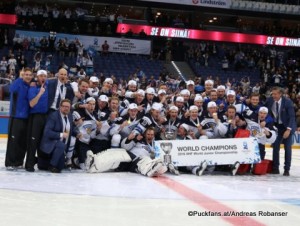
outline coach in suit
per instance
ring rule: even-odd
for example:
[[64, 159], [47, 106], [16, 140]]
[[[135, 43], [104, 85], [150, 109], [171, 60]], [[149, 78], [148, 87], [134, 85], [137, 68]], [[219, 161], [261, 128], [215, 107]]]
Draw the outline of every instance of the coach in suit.
[[295, 116], [295, 110], [293, 104], [291, 100], [283, 96], [283, 92], [282, 88], [278, 87], [272, 87], [272, 96], [266, 102], [266, 106], [271, 113], [274, 118], [275, 124], [278, 130], [278, 135], [276, 140], [273, 144], [273, 169], [272, 174], [280, 174], [279, 167], [279, 163], [280, 165], [279, 158], [280, 144], [282, 143], [284, 144], [285, 156], [284, 171], [283, 176], [289, 176], [290, 166], [291, 166], [292, 150], [292, 136], [295, 131], [296, 127]]
[[48, 169], [54, 173], [59, 173], [64, 167], [65, 157], [65, 153], [68, 148], [70, 144], [71, 136], [75, 136], [77, 135], [74, 130], [72, 117], [71, 110], [71, 103], [69, 99], [65, 99], [60, 102], [60, 106], [58, 111], [53, 112], [48, 116], [43, 136], [41, 142], [40, 148], [43, 155], [39, 156], [38, 163], [39, 169]]
[[59, 109], [60, 101], [64, 99], [68, 99], [72, 101], [74, 97], [74, 93], [72, 88], [70, 84], [66, 82], [68, 82], [68, 74], [66, 69], [62, 68], [58, 71], [58, 75], [57, 79], [49, 79], [48, 86], [48, 110], [51, 112]]

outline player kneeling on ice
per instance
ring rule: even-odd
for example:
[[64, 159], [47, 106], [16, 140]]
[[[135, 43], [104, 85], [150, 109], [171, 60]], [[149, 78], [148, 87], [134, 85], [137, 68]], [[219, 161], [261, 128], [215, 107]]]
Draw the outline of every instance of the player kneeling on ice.
[[164, 174], [168, 169], [161, 159], [155, 159], [154, 144], [154, 130], [152, 127], [145, 130], [144, 136], [132, 133], [126, 138], [122, 141], [121, 145], [122, 149], [108, 149], [107, 151], [95, 154], [88, 150], [86, 162], [87, 172], [94, 173], [99, 172], [103, 172], [111, 170], [122, 171], [136, 172], [149, 177], [158, 176]]
[[[195, 136], [194, 132], [188, 124], [184, 123], [182, 123], [178, 128], [176, 140], [188, 140], [197, 139]], [[207, 163], [208, 162], [204, 161], [198, 166], [192, 166], [182, 167], [178, 167], [178, 170], [181, 171], [185, 172], [186, 171], [191, 172], [195, 175], [197, 176], [201, 176], [206, 168], [207, 167]]]
[[251, 136], [256, 137], [259, 145], [260, 154], [261, 160], [264, 160], [266, 152], [265, 151], [265, 145], [266, 143], [270, 143], [270, 144], [274, 143], [277, 137], [276, 130], [276, 126], [275, 128], [273, 124], [273, 120], [270, 115], [269, 117], [268, 114], [268, 109], [265, 107], [260, 107], [258, 113], [255, 112], [249, 109], [245, 110], [243, 113], [243, 117], [244, 117], [247, 124], [247, 129], [251, 131]]
[[[218, 111], [218, 109], [217, 105], [214, 101], [210, 101], [207, 105], [207, 112], [202, 115], [200, 125], [197, 125], [197, 127], [191, 125], [190, 123], [190, 128], [193, 128], [195, 134], [197, 133], [196, 132], [201, 135], [198, 139], [216, 139], [224, 137], [227, 131], [227, 128], [224, 123], [226, 121], [226, 117], [223, 113]], [[206, 170], [210, 173], [212, 173], [215, 169], [215, 165], [206, 165]], [[203, 165], [205, 166], [206, 161]]]

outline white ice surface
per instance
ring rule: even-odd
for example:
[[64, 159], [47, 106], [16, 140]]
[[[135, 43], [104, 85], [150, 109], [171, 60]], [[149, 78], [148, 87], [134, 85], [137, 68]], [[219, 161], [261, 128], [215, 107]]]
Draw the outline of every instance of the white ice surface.
[[[60, 175], [38, 170], [32, 174], [23, 169], [15, 171], [7, 171], [4, 166], [4, 162], [6, 146], [6, 139], [0, 139], [0, 225], [87, 225], [136, 225], [178, 225], [182, 226], [199, 225], [230, 225], [224, 218], [216, 217], [188, 217], [188, 211], [206, 211], [202, 203], [196, 203], [184, 197], [173, 189], [165, 186], [153, 179], [132, 173], [118, 173], [88, 174], [78, 171], [63, 171]], [[171, 179], [178, 182], [211, 199], [216, 208], [221, 204], [237, 211], [287, 211], [288, 215], [284, 217], [265, 217], [259, 216], [251, 218], [265, 225], [300, 225], [300, 150], [294, 150], [290, 177], [285, 177], [281, 175], [245, 176], [213, 175], [204, 175], [200, 177], [186, 174], [178, 176], [166, 175]], [[270, 159], [270, 150], [267, 155]]]

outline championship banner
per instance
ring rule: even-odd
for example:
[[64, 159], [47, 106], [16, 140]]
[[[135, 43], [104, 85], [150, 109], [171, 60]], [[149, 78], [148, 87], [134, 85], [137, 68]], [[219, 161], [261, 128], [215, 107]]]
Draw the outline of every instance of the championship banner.
[[231, 0], [140, 0], [143, 1], [152, 2], [156, 2], [172, 4], [186, 5], [197, 6], [205, 7], [224, 8], [230, 8], [231, 6]]
[[188, 29], [181, 28], [163, 27], [151, 26], [145, 25], [123, 24], [118, 24], [116, 32], [119, 33], [124, 34], [131, 29], [133, 33], [139, 33], [143, 29], [146, 34], [150, 36], [177, 38], [193, 39], [202, 40], [218, 41], [238, 43], [245, 43], [263, 45], [288, 46], [286, 47], [300, 47], [300, 38], [283, 37], [277, 36], [256, 35], [252, 34], [237, 33], [229, 32], [211, 31]]
[[[59, 39], [63, 39], [67, 38], [68, 42], [73, 41], [77, 39], [83, 44], [85, 49], [92, 49], [96, 51], [102, 51], [102, 45], [106, 40], [109, 47], [109, 52], [117, 52], [122, 53], [135, 54], [150, 55], [151, 49], [151, 40], [143, 40], [123, 38], [102, 37], [94, 36], [72, 35], [68, 34], [56, 33], [56, 43]], [[15, 36], [15, 40], [19, 39], [20, 40], [24, 40], [26, 37], [29, 41], [32, 37], [38, 45], [40, 40], [40, 39], [44, 37], [48, 38], [50, 33], [44, 32], [36, 32], [20, 30], [16, 30]]]
[[169, 140], [155, 141], [155, 147], [156, 157], [163, 158], [165, 163], [172, 163], [176, 166], [197, 166], [204, 161], [206, 161], [208, 165], [222, 165], [233, 164], [238, 161], [242, 164], [253, 164], [257, 163], [261, 161], [260, 157], [259, 148], [256, 138], [235, 138], [233, 139], [213, 139], [191, 140]]

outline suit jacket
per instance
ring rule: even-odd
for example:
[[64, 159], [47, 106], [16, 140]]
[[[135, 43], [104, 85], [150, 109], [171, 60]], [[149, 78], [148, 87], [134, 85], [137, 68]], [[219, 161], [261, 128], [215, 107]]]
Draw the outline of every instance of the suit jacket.
[[[60, 137], [60, 133], [62, 133], [64, 129], [63, 127], [63, 123], [61, 115], [59, 110], [58, 110], [54, 112], [53, 112], [48, 116], [40, 146], [40, 149], [44, 152], [48, 154], [49, 154], [54, 150], [55, 146], [56, 143], [60, 141], [62, 142]], [[68, 116], [68, 119], [70, 124], [70, 128], [68, 142], [66, 146], [66, 148], [68, 148], [70, 143], [71, 137], [72, 136], [76, 136], [76, 131], [74, 131], [73, 121], [71, 112]]]
[[[295, 114], [295, 110], [293, 104], [293, 103], [289, 98], [283, 97], [282, 96], [282, 100], [281, 105], [279, 110], [282, 123], [286, 128], [288, 127], [292, 129], [291, 133], [292, 132], [295, 132], [296, 127]], [[270, 115], [272, 115], [275, 119], [275, 117], [273, 114], [272, 108], [274, 103], [274, 101], [272, 97], [271, 97], [269, 98], [268, 98], [265, 104], [268, 109]]]
[[[57, 87], [58, 81], [58, 79], [49, 79], [48, 86], [48, 109], [50, 109], [51, 105], [52, 105], [54, 100]], [[65, 84], [66, 90], [66, 94], [65, 98], [70, 100], [72, 102], [74, 97], [74, 93], [72, 88], [70, 84], [68, 83]]]

